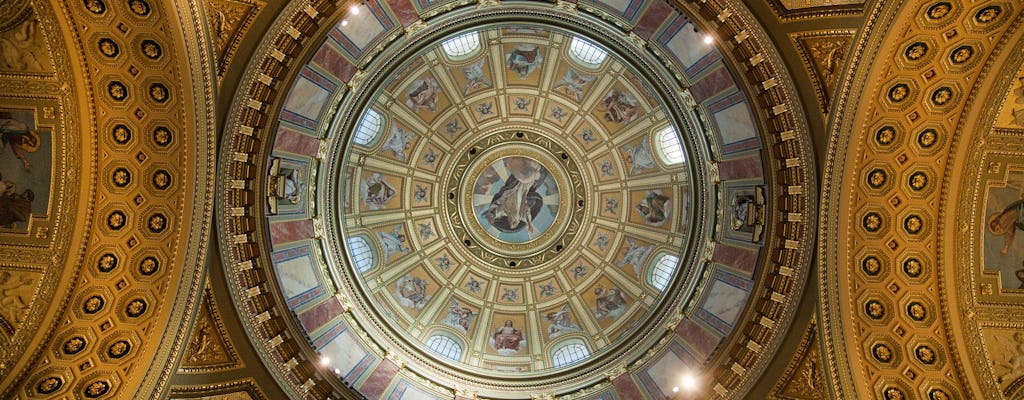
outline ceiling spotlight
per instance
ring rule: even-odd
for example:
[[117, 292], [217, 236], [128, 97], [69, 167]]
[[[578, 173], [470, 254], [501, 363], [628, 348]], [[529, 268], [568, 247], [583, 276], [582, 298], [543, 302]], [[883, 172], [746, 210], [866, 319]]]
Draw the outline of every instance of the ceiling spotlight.
[[684, 390], [688, 391], [692, 391], [697, 388], [698, 383], [695, 375], [688, 373], [683, 375], [681, 379], [681, 384]]
[[323, 366], [327, 366], [330, 362], [330, 361], [329, 357], [325, 356], [322, 356], [320, 359], [320, 364]]
[[341, 21], [341, 26], [345, 27], [346, 25], [347, 27], [348, 23], [347, 19]]
[[679, 387], [677, 386], [675, 387], [673, 387], [672, 390], [673, 393], [678, 393], [679, 389]]
[[714, 38], [710, 35], [705, 35], [703, 39], [703, 40], [705, 44], [709, 44], [713, 43]]
[[349, 12], [353, 15], [358, 15], [360, 11], [360, 10], [357, 5], [353, 5], [349, 7]]
[[340, 369], [336, 368], [335, 367], [334, 372], [336, 375], [340, 375], [341, 373]]

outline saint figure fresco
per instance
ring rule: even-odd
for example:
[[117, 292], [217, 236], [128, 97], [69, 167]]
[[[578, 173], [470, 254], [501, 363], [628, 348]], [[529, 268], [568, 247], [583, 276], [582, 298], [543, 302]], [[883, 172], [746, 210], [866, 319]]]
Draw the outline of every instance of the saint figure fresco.
[[491, 347], [499, 354], [507, 356], [518, 353], [526, 343], [525, 338], [521, 330], [513, 326], [513, 321], [507, 319], [503, 326], [497, 328], [492, 335], [490, 342]]

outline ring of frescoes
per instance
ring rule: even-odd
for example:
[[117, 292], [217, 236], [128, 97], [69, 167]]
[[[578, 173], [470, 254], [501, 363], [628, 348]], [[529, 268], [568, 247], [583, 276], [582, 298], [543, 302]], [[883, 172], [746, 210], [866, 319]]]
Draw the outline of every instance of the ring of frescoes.
[[[483, 135], [481, 139], [466, 145], [455, 153], [458, 157], [445, 180], [444, 193], [444, 212], [450, 223], [446, 228], [452, 236], [462, 243], [466, 252], [473, 255], [484, 265], [506, 272], [510, 269], [525, 271], [547, 264], [562, 255], [580, 230], [584, 213], [574, 211], [579, 208], [587, 207], [583, 176], [573, 154], [541, 133], [518, 129]], [[510, 157], [523, 157], [538, 162], [552, 177], [557, 187], [557, 196], [547, 196], [546, 201], [557, 197], [557, 211], [551, 224], [544, 223], [537, 231], [537, 236], [522, 242], [501, 240], [486, 228], [478, 209], [474, 208], [475, 184], [482, 173], [497, 162]]]

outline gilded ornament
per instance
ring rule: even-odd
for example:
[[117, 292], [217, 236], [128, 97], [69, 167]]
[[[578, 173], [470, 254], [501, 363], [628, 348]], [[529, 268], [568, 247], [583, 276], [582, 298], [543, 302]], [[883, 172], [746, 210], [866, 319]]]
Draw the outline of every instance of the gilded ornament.
[[879, 301], [875, 300], [871, 300], [866, 303], [865, 307], [865, 311], [868, 316], [873, 319], [877, 320], [883, 318], [885, 315], [885, 310], [883, 305]]
[[121, 358], [128, 354], [131, 349], [131, 345], [128, 341], [124, 340], [118, 340], [111, 345], [108, 349], [107, 353], [110, 357], [115, 358]]
[[126, 87], [121, 83], [116, 81], [112, 82], [108, 85], [108, 93], [112, 99], [119, 101], [124, 100], [128, 95], [128, 91]]
[[941, 87], [934, 91], [931, 97], [931, 102], [937, 106], [943, 106], [947, 104], [952, 98], [952, 90], [947, 87]]
[[919, 134], [917, 139], [918, 143], [921, 147], [926, 149], [932, 147], [937, 141], [938, 137], [938, 133], [933, 129], [926, 129]]
[[889, 400], [905, 400], [906, 398], [905, 394], [900, 389], [893, 387], [888, 387], [883, 390], [884, 399]]
[[884, 185], [887, 179], [886, 172], [880, 169], [875, 169], [870, 172], [868, 176], [868, 184], [873, 188], [877, 189]]
[[873, 256], [868, 256], [863, 260], [862, 264], [862, 268], [865, 273], [871, 276], [876, 276], [880, 272], [881, 268], [881, 261], [877, 257]]
[[922, 363], [928, 365], [934, 364], [936, 357], [935, 352], [929, 347], [924, 345], [920, 345], [915, 350], [915, 355], [918, 360]]
[[134, 14], [141, 16], [145, 16], [149, 15], [150, 11], [150, 7], [148, 3], [142, 0], [129, 0], [129, 7]]
[[97, 15], [105, 13], [106, 9], [105, 3], [101, 0], [84, 0], [84, 4], [87, 10]]
[[85, 347], [87, 343], [83, 337], [79, 336], [74, 336], [65, 342], [62, 347], [63, 352], [68, 355], [73, 355], [78, 353], [82, 351]]
[[164, 190], [170, 186], [171, 182], [171, 176], [167, 171], [163, 170], [159, 170], [154, 173], [152, 180], [153, 184], [157, 189]]
[[917, 302], [911, 302], [907, 307], [907, 313], [913, 320], [918, 321], [922, 321], [926, 318], [927, 314], [925, 307], [921, 303]]
[[100, 311], [103, 307], [105, 303], [104, 299], [98, 295], [93, 295], [86, 299], [83, 303], [83, 311], [89, 314], [94, 314]]
[[890, 88], [888, 92], [888, 96], [889, 100], [895, 103], [899, 103], [906, 99], [909, 94], [909, 87], [905, 84], [900, 83]]
[[915, 42], [906, 49], [904, 53], [905, 57], [910, 61], [917, 61], [926, 55], [928, 51], [928, 45], [922, 42]]
[[112, 177], [112, 181], [115, 186], [122, 188], [127, 186], [131, 181], [131, 174], [127, 169], [123, 168], [117, 168], [114, 172]]
[[975, 21], [980, 24], [988, 24], [992, 22], [1001, 14], [1002, 10], [1001, 6], [995, 5], [990, 5], [978, 11], [975, 16]]
[[149, 90], [151, 98], [155, 101], [159, 103], [163, 103], [167, 101], [169, 97], [169, 92], [167, 88], [163, 84], [155, 83], [150, 86]]
[[964, 64], [972, 58], [974, 51], [971, 46], [964, 45], [957, 48], [950, 54], [950, 61], [955, 64]]
[[117, 266], [118, 262], [117, 257], [113, 254], [109, 253], [105, 253], [98, 259], [97, 267], [100, 272], [106, 273], [111, 271]]
[[944, 390], [935, 388], [928, 392], [929, 400], [951, 400], [951, 398]]
[[51, 394], [55, 392], [60, 389], [63, 385], [63, 380], [59, 377], [54, 376], [50, 376], [41, 380], [36, 386], [36, 391], [41, 394]]
[[116, 42], [108, 38], [104, 38], [99, 40], [98, 46], [100, 53], [106, 56], [111, 58], [116, 57], [119, 53], [119, 47]]
[[131, 317], [135, 318], [140, 316], [145, 313], [147, 307], [147, 303], [142, 299], [136, 298], [129, 302], [125, 309], [126, 314]]
[[904, 223], [904, 227], [907, 232], [913, 234], [917, 234], [922, 230], [923, 226], [923, 222], [920, 217], [915, 215], [911, 215], [905, 219]]
[[127, 221], [126, 215], [120, 211], [114, 211], [108, 215], [107, 224], [109, 228], [115, 230], [119, 230], [124, 227]]
[[163, 215], [158, 213], [151, 216], [148, 222], [148, 227], [151, 232], [156, 233], [160, 233], [164, 231], [166, 227], [167, 223], [167, 218]]
[[916, 258], [908, 258], [903, 264], [903, 271], [908, 277], [915, 278], [919, 277], [921, 275], [923, 268], [921, 262]]
[[159, 263], [155, 257], [149, 256], [140, 261], [139, 268], [140, 273], [146, 276], [152, 275], [157, 271], [159, 267]]
[[110, 384], [102, 380], [98, 380], [91, 383], [85, 388], [84, 393], [86, 397], [91, 398], [97, 398], [104, 395], [108, 392], [110, 388]]
[[123, 124], [118, 124], [113, 127], [112, 132], [112, 136], [115, 142], [122, 145], [127, 144], [131, 140], [132, 134], [130, 128]]
[[872, 212], [865, 215], [862, 222], [863, 227], [869, 232], [878, 232], [882, 225], [882, 218], [878, 213]]
[[891, 126], [884, 126], [878, 130], [875, 137], [877, 144], [885, 146], [891, 144], [895, 140], [896, 136], [895, 129]]
[[940, 2], [935, 4], [928, 8], [926, 15], [929, 19], [934, 20], [939, 20], [945, 18], [952, 10], [952, 5], [947, 2]]
[[872, 351], [875, 359], [881, 362], [887, 363], [891, 361], [893, 355], [891, 349], [887, 346], [883, 344], [877, 344], [873, 346]]
[[142, 52], [146, 57], [154, 60], [160, 58], [162, 54], [162, 49], [160, 45], [156, 42], [152, 40], [144, 40], [141, 44], [141, 48]]
[[153, 139], [156, 144], [162, 147], [168, 146], [171, 142], [172, 138], [172, 134], [170, 130], [166, 127], [161, 126], [156, 128], [153, 133]]
[[928, 182], [928, 178], [926, 174], [922, 172], [916, 172], [911, 175], [908, 182], [911, 189], [919, 191], [925, 188]]

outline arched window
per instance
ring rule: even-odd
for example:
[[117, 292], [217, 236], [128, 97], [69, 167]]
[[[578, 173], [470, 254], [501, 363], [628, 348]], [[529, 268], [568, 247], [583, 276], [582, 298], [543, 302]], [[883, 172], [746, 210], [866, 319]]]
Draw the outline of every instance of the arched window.
[[656, 135], [656, 143], [663, 160], [669, 165], [678, 164], [684, 162], [685, 158], [681, 144], [677, 133], [671, 125], [659, 131]]
[[590, 353], [585, 344], [578, 340], [569, 340], [564, 343], [554, 348], [552, 354], [553, 366], [556, 368], [567, 366], [573, 364], [589, 357]]
[[364, 146], [368, 146], [374, 141], [381, 131], [382, 123], [382, 116], [370, 107], [363, 116], [358, 125], [353, 139], [354, 143]]
[[665, 290], [670, 282], [673, 275], [678, 268], [679, 258], [673, 255], [664, 254], [660, 257], [655, 265], [650, 270], [647, 277], [648, 283], [659, 291]]
[[480, 42], [479, 33], [474, 31], [461, 34], [442, 42], [442, 47], [447, 56], [452, 59], [464, 58], [480, 49]]
[[571, 56], [577, 61], [589, 67], [597, 67], [601, 65], [608, 55], [607, 51], [602, 49], [590, 42], [576, 37], [573, 37], [570, 42], [569, 51]]
[[429, 349], [446, 358], [456, 361], [460, 360], [463, 349], [460, 343], [453, 339], [445, 335], [435, 334], [428, 338], [426, 345]]
[[374, 261], [373, 254], [369, 245], [363, 237], [357, 236], [355, 237], [351, 237], [347, 240], [351, 257], [357, 272], [363, 273], [372, 268]]

